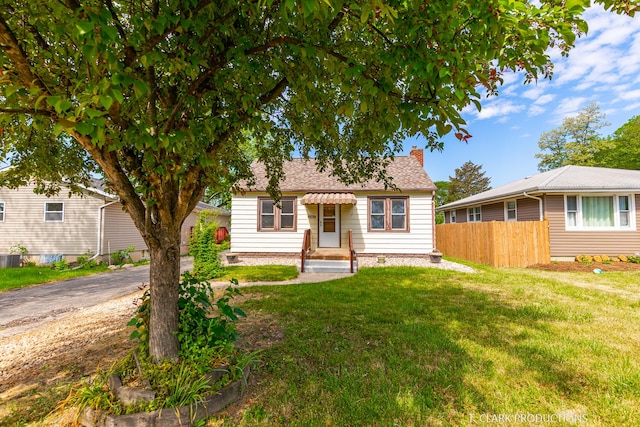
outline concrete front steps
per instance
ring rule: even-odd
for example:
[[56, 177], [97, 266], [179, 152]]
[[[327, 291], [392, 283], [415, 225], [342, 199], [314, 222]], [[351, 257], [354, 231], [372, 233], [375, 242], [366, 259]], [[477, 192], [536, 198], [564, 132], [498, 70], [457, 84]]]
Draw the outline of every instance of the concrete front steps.
[[[304, 271], [314, 273], [350, 273], [350, 261], [348, 260], [313, 259], [306, 259]], [[354, 273], [357, 272], [357, 261], [354, 261]], [[300, 271], [300, 260], [297, 263], [298, 270]]]

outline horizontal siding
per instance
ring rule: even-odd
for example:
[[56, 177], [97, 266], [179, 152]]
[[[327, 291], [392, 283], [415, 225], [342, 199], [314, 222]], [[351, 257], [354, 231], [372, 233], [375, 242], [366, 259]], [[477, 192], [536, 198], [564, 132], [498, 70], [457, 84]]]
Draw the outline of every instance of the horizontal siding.
[[482, 222], [499, 221], [504, 221], [504, 202], [499, 203], [495, 203], [481, 206], [481, 216]]
[[[74, 256], [81, 255], [87, 252], [95, 253], [98, 243], [98, 209], [106, 202], [103, 198], [90, 195], [83, 197], [76, 196], [68, 197], [63, 191], [58, 195], [50, 198], [33, 193], [34, 186], [30, 185], [14, 190], [0, 187], [0, 201], [5, 202], [5, 221], [0, 222], [0, 253], [8, 253], [12, 245], [19, 244], [27, 248], [29, 255], [35, 256], [43, 254], [60, 254]], [[59, 202], [64, 204], [64, 222], [44, 222], [44, 207], [46, 202]]]
[[[353, 232], [354, 249], [361, 254], [390, 253], [425, 254], [431, 252], [433, 247], [432, 194], [409, 194], [409, 220], [410, 232], [368, 232], [367, 196], [380, 196], [380, 193], [357, 193], [357, 205], [342, 205], [341, 210], [341, 247], [348, 247], [348, 232], [350, 228]], [[300, 201], [304, 193], [296, 193], [297, 199], [297, 232], [257, 232], [257, 193], [244, 196], [234, 196], [232, 204], [231, 239], [231, 248], [232, 252], [285, 253], [297, 252], [301, 250], [304, 230], [310, 228], [312, 232], [312, 248], [317, 247], [318, 225], [318, 211], [316, 205], [301, 206]]]
[[125, 249], [131, 245], [138, 251], [146, 251], [147, 247], [140, 233], [135, 226], [129, 214], [123, 210], [121, 204], [117, 203], [107, 206], [104, 210], [104, 217], [103, 221], [104, 227], [101, 253], [106, 254], [113, 253], [117, 251]]
[[[629, 231], [567, 231], [565, 228], [564, 199], [563, 195], [547, 195], [545, 199], [546, 214], [549, 221], [549, 228], [551, 252], [551, 257], [571, 257], [581, 254], [603, 254], [614, 256], [621, 254], [634, 254], [640, 251], [640, 234], [637, 230]], [[635, 198], [636, 212], [636, 227], [640, 222], [640, 216], [638, 212], [640, 198], [637, 194]]]
[[297, 206], [297, 228], [295, 232], [284, 231], [280, 232], [272, 232], [268, 231], [262, 232], [257, 231], [258, 225], [258, 197], [266, 196], [266, 194], [250, 194], [243, 197], [234, 196], [232, 200], [231, 227], [231, 252], [249, 253], [253, 252], [262, 253], [287, 253], [301, 251], [302, 245], [304, 230], [310, 227], [309, 216], [305, 207], [299, 202], [305, 193], [287, 194], [287, 196], [296, 196]]
[[536, 221], [540, 220], [540, 201], [530, 198], [522, 198], [517, 200], [517, 221]]

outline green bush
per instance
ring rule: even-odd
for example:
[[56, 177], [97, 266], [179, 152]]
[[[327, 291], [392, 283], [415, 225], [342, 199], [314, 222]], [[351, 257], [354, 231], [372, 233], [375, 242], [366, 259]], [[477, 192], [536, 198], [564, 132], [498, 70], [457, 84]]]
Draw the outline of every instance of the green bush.
[[216, 219], [217, 213], [210, 211], [204, 211], [199, 214], [198, 219], [194, 227], [193, 235], [190, 241], [190, 253], [193, 257], [194, 268], [193, 270], [194, 276], [204, 279], [212, 279], [223, 275], [223, 269], [219, 254], [226, 246], [217, 244], [216, 239], [216, 235], [219, 225]]

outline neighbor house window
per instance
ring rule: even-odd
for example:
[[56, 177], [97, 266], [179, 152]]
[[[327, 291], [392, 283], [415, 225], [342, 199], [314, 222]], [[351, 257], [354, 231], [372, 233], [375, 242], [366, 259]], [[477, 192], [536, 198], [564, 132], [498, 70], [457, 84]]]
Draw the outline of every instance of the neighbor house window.
[[0, 200], [0, 222], [4, 222], [5, 218], [5, 202], [1, 202]]
[[369, 199], [369, 231], [409, 231], [408, 205], [408, 198], [402, 197], [375, 197]]
[[269, 198], [258, 198], [258, 216], [259, 218], [258, 231], [296, 231], [296, 198], [283, 198], [278, 207], [275, 202]]
[[510, 200], [512, 201], [506, 201], [505, 204], [505, 221], [516, 221], [517, 219], [517, 204], [515, 200]]
[[64, 218], [64, 203], [60, 202], [45, 202], [44, 221], [47, 222], [62, 222]]
[[474, 207], [468, 208], [468, 222], [481, 222], [481, 207], [477, 206], [478, 207]]
[[631, 213], [633, 209], [633, 198], [628, 195], [567, 195], [565, 200], [566, 227], [569, 229], [628, 229], [635, 228], [634, 219]]
[[454, 210], [450, 212], [450, 223], [456, 223], [456, 211]]

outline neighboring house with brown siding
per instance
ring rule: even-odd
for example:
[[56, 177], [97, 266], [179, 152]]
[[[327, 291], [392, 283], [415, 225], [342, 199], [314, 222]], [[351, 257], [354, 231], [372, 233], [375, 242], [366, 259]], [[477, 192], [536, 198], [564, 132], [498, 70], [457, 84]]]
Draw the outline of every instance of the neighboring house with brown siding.
[[549, 224], [549, 234], [551, 257], [555, 259], [569, 258], [581, 254], [605, 254], [611, 256], [640, 253], [640, 234], [638, 227], [640, 220], [640, 171], [580, 166], [566, 166], [535, 175], [438, 207], [437, 211], [444, 213], [445, 223], [455, 223], [481, 221], [527, 221], [547, 219]]
[[[51, 197], [34, 193], [35, 186], [31, 184], [17, 189], [0, 188], [0, 254], [8, 254], [17, 244], [27, 249], [29, 259], [38, 262], [61, 256], [73, 260], [81, 255], [90, 254], [97, 257], [105, 258], [110, 254], [132, 246], [136, 248], [135, 257], [139, 258], [147, 256], [145, 243], [130, 217], [123, 209], [117, 197], [98, 188], [87, 188], [83, 196], [69, 196], [64, 187], [59, 195]], [[202, 203], [186, 219], [182, 229], [181, 247], [184, 254], [188, 251], [188, 242], [199, 211], [206, 209], [214, 209], [218, 210], [220, 225], [228, 227], [229, 215], [227, 211]]]
[[349, 250], [349, 230], [352, 230], [353, 248], [358, 255], [402, 254], [424, 256], [433, 250], [435, 237], [433, 196], [436, 188], [424, 169], [422, 161], [422, 150], [414, 149], [411, 156], [396, 157], [386, 170], [399, 190], [386, 190], [383, 183], [372, 181], [363, 184], [345, 185], [329, 174], [318, 172], [314, 160], [294, 159], [284, 164], [285, 178], [278, 184], [283, 196], [279, 207], [266, 193], [268, 181], [263, 164], [255, 162], [251, 167], [255, 177], [255, 185], [233, 195], [232, 202], [231, 251], [240, 255], [255, 255], [264, 254], [300, 256], [305, 230], [311, 230], [311, 252]]

